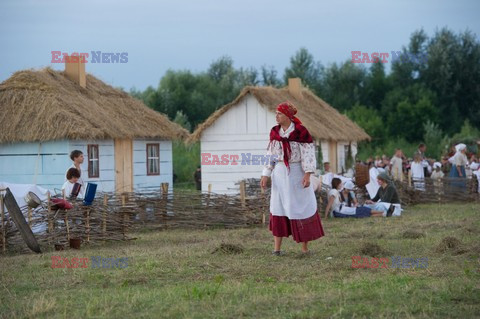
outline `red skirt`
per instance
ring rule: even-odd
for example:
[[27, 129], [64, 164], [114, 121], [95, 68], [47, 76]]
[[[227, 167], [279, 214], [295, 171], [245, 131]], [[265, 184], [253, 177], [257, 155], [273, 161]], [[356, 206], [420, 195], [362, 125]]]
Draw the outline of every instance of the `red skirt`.
[[285, 216], [275, 216], [270, 213], [270, 217], [269, 228], [273, 235], [277, 237], [288, 237], [292, 235], [294, 240], [298, 243], [311, 241], [322, 237], [325, 235], [319, 214], [317, 211], [314, 215], [308, 218], [299, 220], [291, 220]]

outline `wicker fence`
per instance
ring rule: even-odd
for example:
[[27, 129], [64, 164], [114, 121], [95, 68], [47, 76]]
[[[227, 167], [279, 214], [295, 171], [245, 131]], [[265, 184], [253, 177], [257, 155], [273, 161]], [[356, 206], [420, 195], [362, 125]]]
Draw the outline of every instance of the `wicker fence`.
[[[93, 244], [109, 240], [131, 240], [130, 234], [134, 229], [147, 228], [163, 230], [176, 228], [197, 229], [216, 227], [233, 228], [267, 224], [269, 212], [269, 189], [263, 191], [259, 186], [259, 179], [249, 179], [239, 183], [240, 194], [228, 195], [191, 191], [182, 191], [168, 192], [168, 185], [164, 184], [161, 189], [147, 193], [97, 193], [96, 199], [91, 206], [84, 206], [81, 201], [73, 202], [74, 208], [67, 211], [54, 209], [49, 201], [36, 209], [22, 207], [22, 212], [35, 235], [36, 239], [44, 251], [53, 248], [56, 243], [61, 247], [67, 245], [70, 239], [79, 238], [86, 244]], [[480, 201], [478, 191], [478, 183], [476, 179], [464, 180], [453, 179], [433, 180], [428, 178], [423, 181], [395, 182], [403, 205], [411, 205], [421, 203], [442, 203], [456, 201], [462, 202], [471, 201]], [[1, 219], [0, 224], [0, 248], [2, 252], [24, 251], [28, 250], [17, 228], [2, 205], [2, 197], [0, 196]], [[320, 213], [325, 209], [328, 189], [327, 185], [322, 185], [322, 190], [317, 196]], [[358, 202], [363, 203], [367, 196], [365, 188], [357, 189]]]

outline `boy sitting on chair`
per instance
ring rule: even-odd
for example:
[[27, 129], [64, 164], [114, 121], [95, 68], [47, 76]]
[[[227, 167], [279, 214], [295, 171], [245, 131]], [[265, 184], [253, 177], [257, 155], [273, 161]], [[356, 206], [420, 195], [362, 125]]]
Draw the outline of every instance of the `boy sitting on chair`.
[[63, 184], [62, 189], [62, 194], [64, 198], [69, 198], [74, 199], [78, 197], [79, 198], [83, 198], [83, 190], [81, 186], [82, 185], [78, 183], [78, 181], [80, 177], [80, 172], [78, 169], [74, 168], [69, 168], [66, 175], [67, 181]]

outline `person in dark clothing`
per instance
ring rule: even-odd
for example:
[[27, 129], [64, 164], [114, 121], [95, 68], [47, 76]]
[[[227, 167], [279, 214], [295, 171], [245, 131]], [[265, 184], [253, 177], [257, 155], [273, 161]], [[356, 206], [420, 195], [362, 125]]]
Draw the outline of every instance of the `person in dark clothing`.
[[395, 204], [400, 204], [400, 200], [396, 189], [393, 183], [390, 179], [386, 173], [382, 172], [377, 177], [377, 181], [380, 187], [375, 197], [370, 200], [366, 200], [366, 204], [370, 204], [370, 208], [373, 210], [382, 210], [382, 206], [386, 212], [386, 216], [388, 217], [392, 216], [393, 212], [395, 208], [394, 205], [389, 205], [388, 209], [383, 205], [378, 204], [378, 202], [384, 203]]
[[194, 179], [196, 184], [196, 188], [197, 190], [201, 190], [201, 167], [199, 166], [198, 165], [197, 169], [194, 174]]

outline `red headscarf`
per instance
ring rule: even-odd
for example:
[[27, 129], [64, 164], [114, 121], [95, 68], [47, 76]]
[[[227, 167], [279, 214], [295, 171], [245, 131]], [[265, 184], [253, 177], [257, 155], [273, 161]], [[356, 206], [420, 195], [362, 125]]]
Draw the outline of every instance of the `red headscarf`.
[[289, 159], [291, 155], [291, 151], [290, 142], [292, 141], [300, 143], [312, 143], [313, 139], [307, 129], [303, 126], [298, 118], [294, 116], [297, 112], [297, 110], [293, 104], [287, 101], [278, 105], [277, 110], [281, 112], [287, 116], [293, 122], [295, 126], [295, 130], [291, 132], [288, 138], [281, 137], [280, 132], [281, 125], [274, 126], [270, 133], [270, 143], [275, 140], [281, 142], [284, 154], [284, 162], [288, 170], [289, 168]]
[[297, 113], [297, 109], [296, 108], [291, 102], [287, 101], [282, 103], [277, 106], [277, 110], [287, 116], [290, 120], [296, 124], [302, 124], [301, 121], [294, 115]]

